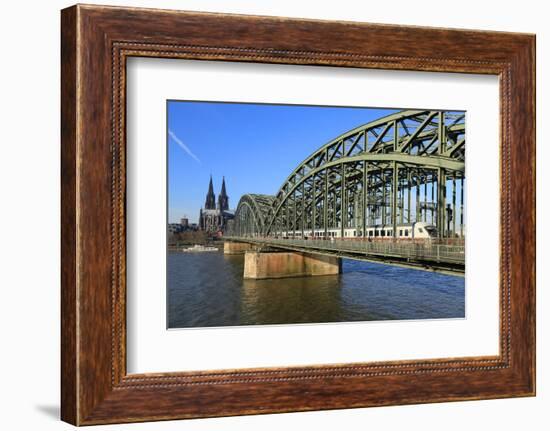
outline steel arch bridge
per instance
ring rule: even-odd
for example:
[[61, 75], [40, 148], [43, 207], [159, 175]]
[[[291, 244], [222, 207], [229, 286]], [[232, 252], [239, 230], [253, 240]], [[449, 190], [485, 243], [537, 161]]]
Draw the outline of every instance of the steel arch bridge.
[[259, 235], [265, 231], [266, 223], [275, 199], [275, 197], [270, 195], [252, 194], [246, 194], [241, 197], [235, 214], [235, 218], [230, 222], [231, 229], [240, 236], [250, 237]]
[[428, 222], [436, 226], [439, 237], [464, 238], [465, 130], [465, 113], [456, 111], [403, 110], [348, 131], [322, 146], [298, 165], [287, 178], [275, 196], [246, 194], [240, 200], [233, 220], [227, 234], [238, 237], [327, 237], [329, 230], [337, 229], [343, 238], [345, 229], [354, 228], [359, 237], [366, 236], [368, 227], [382, 225], [393, 227], [392, 234], [396, 236], [398, 225], [418, 221]]

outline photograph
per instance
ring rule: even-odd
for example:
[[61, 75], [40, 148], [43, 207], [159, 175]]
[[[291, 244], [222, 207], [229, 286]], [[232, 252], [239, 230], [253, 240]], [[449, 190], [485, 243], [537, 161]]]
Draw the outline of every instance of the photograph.
[[167, 329], [246, 326], [251, 325], [279, 325], [465, 318], [466, 162], [466, 111], [414, 107], [396, 108], [300, 105], [184, 100], [166, 100], [167, 189]]
[[550, 419], [550, 267], [550, 180], [550, 128], [544, 120], [550, 117], [550, 28], [546, 3], [466, 0], [456, 4], [396, 0], [389, 4], [344, 0], [339, 2], [180, 0], [106, 0], [99, 4], [33, 0], [2, 3], [3, 62], [2, 73], [2, 253], [0, 276], [2, 344], [0, 393], [4, 399], [0, 428], [9, 431], [62, 431], [92, 426], [89, 431], [332, 431], [336, 430], [473, 431], [485, 425], [497, 431], [547, 430]]

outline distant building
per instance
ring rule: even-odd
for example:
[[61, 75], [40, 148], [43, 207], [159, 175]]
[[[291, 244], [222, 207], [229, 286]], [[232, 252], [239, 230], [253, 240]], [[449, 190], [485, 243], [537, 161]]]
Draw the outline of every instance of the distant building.
[[168, 233], [172, 235], [184, 232], [190, 231], [194, 231], [198, 230], [198, 225], [195, 223], [189, 223], [189, 220], [187, 216], [185, 216], [180, 219], [180, 223], [169, 223], [168, 226]]
[[227, 225], [227, 221], [234, 219], [234, 212], [229, 210], [229, 199], [226, 192], [225, 179], [223, 177], [221, 191], [218, 197], [218, 201], [217, 206], [213, 186], [212, 177], [211, 176], [208, 191], [206, 197], [204, 209], [200, 209], [199, 225], [199, 229], [211, 233], [223, 233]]
[[168, 233], [171, 234], [175, 234], [183, 231], [181, 224], [175, 223], [169, 223], [168, 226]]
[[183, 229], [185, 229], [189, 228], [189, 221], [187, 217], [182, 217], [180, 221], [180, 225], [181, 225]]

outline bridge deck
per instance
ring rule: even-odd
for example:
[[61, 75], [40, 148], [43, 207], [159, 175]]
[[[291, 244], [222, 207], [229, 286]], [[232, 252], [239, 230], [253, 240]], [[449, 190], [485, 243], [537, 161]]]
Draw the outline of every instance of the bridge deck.
[[463, 245], [453, 245], [426, 243], [380, 242], [356, 241], [352, 240], [298, 239], [280, 239], [265, 237], [225, 237], [227, 241], [244, 242], [266, 247], [277, 248], [312, 253], [334, 255], [349, 258], [403, 266], [408, 266], [437, 271], [463, 274], [465, 265], [465, 250]]

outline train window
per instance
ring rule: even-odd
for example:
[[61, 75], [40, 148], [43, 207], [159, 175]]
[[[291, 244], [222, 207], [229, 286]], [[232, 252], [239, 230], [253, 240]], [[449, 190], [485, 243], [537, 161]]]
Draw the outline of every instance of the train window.
[[408, 228], [407, 230], [406, 228], [404, 231], [406, 238], [408, 236], [409, 232]]
[[420, 233], [423, 233], [423, 229], [420, 227], [418, 228]]
[[354, 230], [353, 233], [354, 236], [357, 236], [357, 231]]
[[426, 227], [426, 231], [427, 231], [429, 235], [434, 237], [437, 236], [437, 230], [432, 226], [428, 226], [430, 227]]
[[381, 230], [381, 236], [384, 237], [386, 232], [384, 231], [386, 230]]
[[403, 236], [403, 231], [401, 228], [399, 231], [399, 236]]
[[375, 230], [375, 237], [378, 237], [379, 235], [379, 230]]
[[388, 230], [387, 234], [388, 236], [392, 236], [392, 230]]
[[373, 231], [371, 231], [373, 230], [369, 231], [369, 237], [372, 237], [373, 235]]

